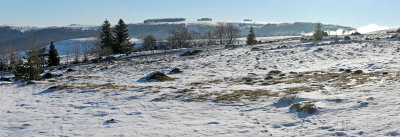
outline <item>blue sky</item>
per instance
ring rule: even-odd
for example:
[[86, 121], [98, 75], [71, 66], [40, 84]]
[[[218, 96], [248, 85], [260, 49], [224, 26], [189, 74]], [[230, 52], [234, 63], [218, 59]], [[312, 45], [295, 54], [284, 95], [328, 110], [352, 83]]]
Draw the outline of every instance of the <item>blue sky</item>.
[[120, 17], [129, 23], [141, 22], [145, 19], [151, 18], [184, 17], [189, 20], [193, 20], [204, 17], [209, 17], [215, 20], [241, 20], [248, 18], [256, 21], [279, 22], [320, 22], [330, 24], [337, 24], [355, 27], [364, 26], [370, 24], [377, 24], [381, 26], [400, 26], [400, 0], [0, 0], [0, 24], [32, 25], [39, 26], [60, 26], [72, 24], [81, 24], [94, 25], [101, 24], [106, 18], [115, 24]]

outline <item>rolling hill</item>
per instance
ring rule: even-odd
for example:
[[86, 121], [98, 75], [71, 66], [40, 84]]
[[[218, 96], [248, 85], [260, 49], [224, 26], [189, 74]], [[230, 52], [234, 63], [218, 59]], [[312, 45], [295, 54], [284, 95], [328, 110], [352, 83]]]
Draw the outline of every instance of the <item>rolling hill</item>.
[[[255, 27], [255, 32], [258, 37], [275, 36], [299, 36], [311, 33], [314, 29], [315, 23], [307, 22], [283, 23], [260, 22], [246, 21], [179, 21], [175, 22], [152, 22], [128, 24], [128, 31], [131, 37], [141, 39], [150, 34], [160, 40], [167, 39], [170, 31], [179, 26], [186, 26], [189, 30], [193, 30], [197, 32], [203, 33], [210, 30], [219, 22], [233, 24], [241, 30], [240, 36], [243, 37], [247, 35], [250, 26]], [[0, 26], [0, 50], [11, 45], [17, 50], [24, 50], [39, 46], [46, 45], [52, 41], [56, 42], [64, 40], [88, 37], [96, 37], [99, 26], [72, 24], [68, 26], [58, 27], [54, 26], [41, 28], [32, 26], [24, 26], [6, 25]], [[347, 34], [355, 30], [354, 28], [336, 25], [326, 25], [326, 24], [322, 26], [323, 31], [334, 32], [331, 34]]]

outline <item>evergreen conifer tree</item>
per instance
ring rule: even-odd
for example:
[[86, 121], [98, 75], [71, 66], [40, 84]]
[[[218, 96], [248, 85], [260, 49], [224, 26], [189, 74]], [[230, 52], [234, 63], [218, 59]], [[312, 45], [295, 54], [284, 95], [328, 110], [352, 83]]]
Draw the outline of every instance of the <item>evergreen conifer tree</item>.
[[324, 33], [321, 29], [322, 26], [321, 23], [317, 23], [315, 27], [314, 34], [313, 33], [314, 41], [319, 41], [323, 39]]
[[48, 54], [48, 65], [51, 66], [56, 66], [60, 64], [60, 59], [58, 55], [57, 48], [56, 50], [55, 46], [53, 42], [51, 42], [50, 47]]
[[99, 38], [100, 40], [100, 47], [101, 49], [112, 48], [114, 43], [114, 41], [111, 29], [111, 25], [108, 20], [105, 20], [102, 26], [101, 26]]
[[114, 53], [127, 53], [128, 51], [128, 49], [131, 44], [129, 41], [129, 36], [127, 26], [121, 18], [118, 23], [114, 28], [113, 31], [115, 35], [114, 39], [115, 45], [114, 43], [113, 49]]
[[40, 80], [41, 78], [40, 74], [44, 72], [44, 68], [43, 70], [40, 66], [41, 63], [39, 55], [35, 49], [31, 50], [26, 53], [28, 57], [26, 58], [27, 62], [24, 64], [22, 60], [20, 60], [18, 61], [16, 70], [14, 73], [16, 79], [19, 80]]
[[41, 47], [43, 48], [39, 48], [39, 50], [37, 52], [39, 56], [40, 60], [40, 67], [46, 67], [44, 66], [48, 65], [47, 59], [46, 59], [48, 55], [48, 53], [46, 53], [46, 47]]
[[16, 62], [15, 67], [15, 71], [13, 73], [15, 77], [16, 80], [24, 80], [26, 75], [26, 71], [23, 60], [22, 59], [18, 59]]
[[7, 50], [8, 53], [9, 67], [8, 69], [10, 70], [14, 70], [16, 66], [17, 60], [16, 54], [14, 50], [11, 45], [10, 45]]
[[246, 40], [247, 45], [253, 45], [257, 44], [256, 36], [254, 32], [254, 29], [251, 25], [248, 36], [247, 37], [247, 42]]

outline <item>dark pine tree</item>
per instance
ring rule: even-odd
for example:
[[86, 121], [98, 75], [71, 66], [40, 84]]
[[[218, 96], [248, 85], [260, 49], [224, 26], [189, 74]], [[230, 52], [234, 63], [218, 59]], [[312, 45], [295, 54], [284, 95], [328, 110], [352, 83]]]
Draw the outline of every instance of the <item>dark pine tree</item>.
[[27, 52], [27, 59], [26, 57], [27, 62], [25, 63], [24, 64], [22, 60], [18, 61], [18, 63], [16, 71], [14, 71], [15, 78], [18, 80], [39, 80], [43, 78], [39, 75], [44, 72], [44, 68], [43, 70], [40, 66], [40, 62], [41, 64], [40, 58], [36, 50], [34, 49], [32, 50]]
[[48, 65], [47, 59], [48, 55], [48, 53], [46, 53], [46, 47], [41, 47], [43, 48], [39, 48], [39, 50], [37, 52], [39, 56], [40, 60], [40, 66], [42, 67], [46, 67], [44, 66]]
[[113, 31], [115, 35], [114, 38], [115, 45], [114, 43], [113, 49], [114, 53], [127, 53], [130, 45], [132, 44], [129, 41], [129, 36], [127, 26], [121, 18], [118, 23], [114, 28]]
[[314, 34], [313, 35], [314, 41], [318, 41], [322, 40], [324, 36], [324, 32], [321, 30], [322, 26], [322, 24], [321, 23], [317, 23], [315, 26]]
[[60, 64], [60, 59], [58, 55], [57, 48], [56, 50], [55, 46], [53, 42], [51, 42], [50, 47], [48, 54], [48, 65], [51, 66], [56, 66]]
[[256, 36], [254, 32], [254, 29], [251, 25], [248, 36], [247, 37], [247, 42], [246, 40], [247, 45], [253, 45], [257, 44]]
[[111, 26], [111, 25], [108, 20], [105, 20], [102, 26], [101, 25], [100, 33], [99, 38], [100, 36], [100, 45], [101, 49], [112, 48], [113, 46], [113, 42], [114, 44], [113, 40], [114, 40], [112, 35]]

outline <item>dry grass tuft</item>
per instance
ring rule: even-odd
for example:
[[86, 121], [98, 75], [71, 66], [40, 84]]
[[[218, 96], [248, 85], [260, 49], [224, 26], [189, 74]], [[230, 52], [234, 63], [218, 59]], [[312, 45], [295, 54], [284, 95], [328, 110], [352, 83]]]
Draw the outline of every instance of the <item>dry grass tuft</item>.
[[283, 92], [289, 94], [296, 94], [302, 91], [306, 92], [310, 92], [320, 90], [324, 90], [324, 86], [312, 86], [310, 87], [300, 87], [292, 88], [282, 91]]
[[68, 84], [64, 84], [55, 86], [49, 88], [49, 90], [97, 90], [104, 89], [102, 90], [108, 89], [110, 89], [117, 90], [115, 89], [124, 90], [131, 88], [138, 88], [134, 86], [120, 85], [112, 83], [99, 84], [87, 83], [66, 83]]
[[172, 81], [176, 79], [174, 78], [172, 78], [161, 72], [157, 71], [158, 72], [155, 72], [149, 75], [146, 79], [146, 80], [151, 81], [157, 81], [161, 82], [166, 81]]
[[255, 100], [261, 97], [266, 96], [270, 96], [277, 97], [279, 93], [277, 92], [273, 92], [266, 90], [236, 90], [231, 93], [220, 95], [216, 97], [217, 100], [223, 102], [237, 102], [241, 100], [243, 96], [243, 99]]
[[84, 79], [90, 79], [103, 78], [100, 76], [91, 76], [77, 75], [72, 75], [65, 77], [68, 79], [75, 79], [73, 78], [77, 79], [75, 78]]

